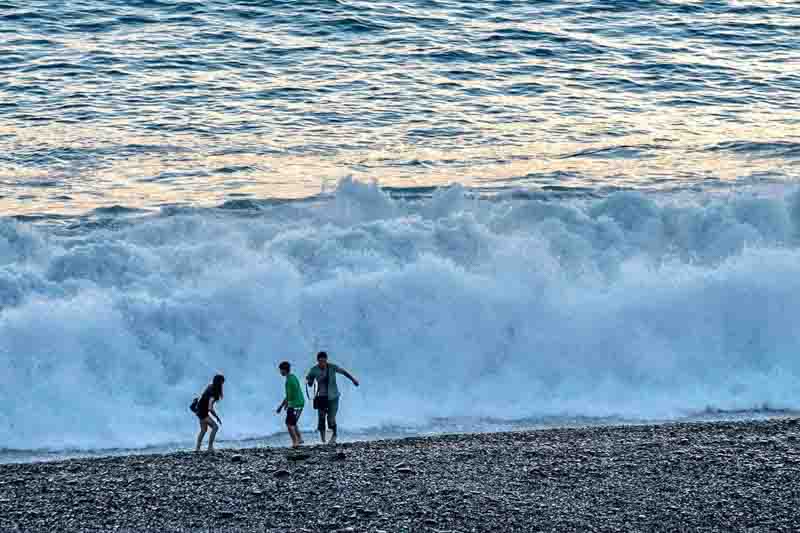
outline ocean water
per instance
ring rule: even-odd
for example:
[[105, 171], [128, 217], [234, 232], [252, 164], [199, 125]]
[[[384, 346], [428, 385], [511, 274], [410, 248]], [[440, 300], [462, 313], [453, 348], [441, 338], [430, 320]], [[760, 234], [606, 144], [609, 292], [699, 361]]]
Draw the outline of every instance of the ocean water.
[[[352, 440], [423, 433], [728, 416], [767, 416], [800, 410], [800, 193], [800, 4], [787, 1], [410, 1], [406, 2], [147, 0], [0, 1], [0, 461], [126, 450], [166, 450], [189, 446], [197, 427], [187, 405], [217, 371], [227, 376], [222, 437], [231, 445], [278, 444], [282, 423], [274, 413], [283, 389], [276, 363], [288, 358], [302, 374], [322, 348], [363, 382], [358, 390], [343, 383], [342, 426]], [[314, 412], [308, 408], [302, 426], [312, 431]]]
[[[259, 438], [281, 432], [282, 420], [272, 412], [282, 398], [283, 384], [275, 366], [287, 358], [302, 376], [322, 348], [362, 381], [358, 390], [344, 381], [340, 425], [360, 438], [445, 430], [478, 430], [582, 419], [625, 421], [684, 418], [714, 412], [789, 410], [800, 409], [800, 337], [795, 320], [800, 314], [800, 191], [773, 196], [745, 193], [721, 197], [651, 196], [623, 191], [601, 199], [517, 200], [476, 198], [459, 186], [436, 191], [430, 199], [396, 199], [376, 185], [344, 180], [329, 198], [306, 202], [236, 204], [221, 208], [164, 209], [157, 213], [112, 210], [69, 223], [0, 221], [0, 442], [9, 450], [86, 450], [189, 445], [197, 425], [187, 405], [217, 371], [226, 374], [226, 396], [220, 407], [227, 440]], [[312, 432], [314, 411], [304, 414], [303, 428]]]
[[792, 0], [751, 1], [631, 0], [449, 0], [355, 1], [323, 0], [1, 0], [0, 7], [0, 207], [6, 213], [80, 213], [107, 206], [216, 205], [235, 198], [304, 198], [335, 187], [340, 178], [378, 179], [383, 186], [413, 189], [456, 183], [487, 194], [514, 188], [576, 192], [634, 189], [653, 191], [727, 188], [742, 183], [795, 180], [800, 156], [800, 5]]

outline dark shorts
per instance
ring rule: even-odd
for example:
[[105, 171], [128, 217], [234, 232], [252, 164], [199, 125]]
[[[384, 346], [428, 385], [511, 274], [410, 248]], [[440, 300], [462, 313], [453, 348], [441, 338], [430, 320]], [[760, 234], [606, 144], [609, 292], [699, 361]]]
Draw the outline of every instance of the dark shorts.
[[286, 426], [293, 426], [297, 425], [299, 419], [302, 413], [303, 409], [301, 408], [287, 408], [286, 413]]
[[336, 429], [336, 416], [338, 412], [339, 402], [338, 396], [336, 399], [332, 400], [326, 398], [321, 401], [322, 405], [320, 409], [318, 409], [318, 431], [325, 431], [326, 427], [326, 421], [328, 427], [334, 430]]

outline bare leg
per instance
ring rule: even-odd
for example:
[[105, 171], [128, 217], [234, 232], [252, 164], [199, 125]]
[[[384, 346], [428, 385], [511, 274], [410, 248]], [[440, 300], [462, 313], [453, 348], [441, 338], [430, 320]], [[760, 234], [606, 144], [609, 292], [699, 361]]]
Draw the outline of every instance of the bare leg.
[[297, 445], [296, 437], [294, 431], [293, 426], [287, 424], [287, 429], [291, 439], [292, 443], [292, 447], [296, 447]]
[[208, 426], [208, 425], [205, 419], [200, 421], [200, 430], [197, 439], [196, 447], [195, 451], [200, 451], [201, 446], [205, 436]]
[[326, 441], [326, 410], [320, 409], [318, 412], [318, 430], [320, 435], [321, 441], [324, 444]]
[[214, 451], [214, 445], [215, 437], [219, 428], [218, 424], [212, 419], [208, 417], [207, 423], [211, 428], [211, 432], [209, 436], [209, 440], [208, 451]]
[[[336, 410], [329, 410], [327, 414], [327, 418], [328, 426], [331, 429], [332, 435], [329, 441], [329, 444], [336, 444], [337, 440], [337, 429], [336, 414]], [[337, 410], [338, 408], [338, 399], [337, 401]]]
[[299, 447], [302, 443], [302, 438], [300, 434], [299, 430], [297, 426], [291, 426], [289, 429], [290, 433], [292, 436], [293, 447]]

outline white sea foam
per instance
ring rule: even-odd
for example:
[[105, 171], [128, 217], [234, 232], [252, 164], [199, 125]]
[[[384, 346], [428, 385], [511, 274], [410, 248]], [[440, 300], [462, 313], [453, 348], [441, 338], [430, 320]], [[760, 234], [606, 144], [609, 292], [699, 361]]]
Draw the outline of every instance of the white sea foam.
[[321, 348], [363, 381], [360, 390], [340, 382], [345, 396], [340, 420], [345, 427], [362, 428], [393, 424], [423, 424], [435, 417], [484, 416], [507, 419], [547, 415], [669, 417], [704, 408], [800, 407], [800, 335], [794, 321], [800, 314], [800, 194], [659, 202], [634, 193], [577, 203], [474, 200], [456, 186], [421, 202], [394, 201], [374, 186], [344, 180], [334, 198], [316, 203], [271, 206], [256, 214], [203, 211], [148, 217], [126, 224], [104, 224], [70, 233], [6, 221], [0, 223], [0, 449], [131, 447], [190, 440], [196, 427], [187, 405], [216, 371], [225, 372], [224, 434], [230, 438], [278, 432], [282, 421], [272, 414], [283, 390], [276, 363], [288, 358], [302, 374]]

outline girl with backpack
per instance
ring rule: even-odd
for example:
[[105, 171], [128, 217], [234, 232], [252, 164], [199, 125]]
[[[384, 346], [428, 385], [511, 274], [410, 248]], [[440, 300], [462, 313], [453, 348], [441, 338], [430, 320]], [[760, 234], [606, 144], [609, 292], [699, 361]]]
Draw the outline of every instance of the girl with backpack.
[[[223, 398], [223, 386], [225, 379], [223, 375], [218, 374], [213, 377], [212, 383], [208, 385], [201, 396], [192, 403], [192, 408], [199, 420], [200, 427], [200, 431], [197, 437], [197, 442], [195, 451], [200, 451], [202, 443], [208, 428], [211, 427], [211, 432], [209, 436], [208, 451], [214, 451], [214, 442], [216, 434], [222, 422], [214, 409], [214, 405]], [[212, 419], [212, 415], [218, 421], [216, 422]]]

